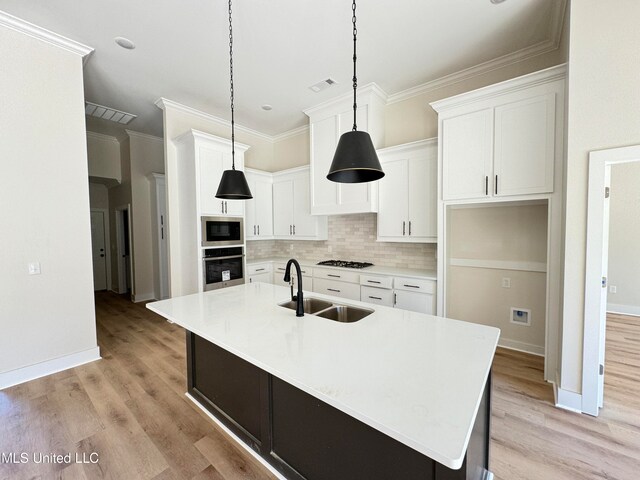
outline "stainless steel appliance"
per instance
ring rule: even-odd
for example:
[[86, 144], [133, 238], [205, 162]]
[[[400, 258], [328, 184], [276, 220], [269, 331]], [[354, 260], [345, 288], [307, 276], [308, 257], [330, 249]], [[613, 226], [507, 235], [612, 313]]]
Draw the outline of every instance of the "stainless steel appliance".
[[244, 230], [243, 223], [244, 221], [242, 217], [201, 217], [202, 231], [202, 246], [209, 247], [214, 247], [230, 245], [240, 245], [244, 244]]
[[241, 284], [245, 283], [244, 274], [244, 251], [243, 247], [225, 247], [223, 248], [208, 248], [203, 250], [203, 281], [204, 291], [212, 290]]
[[337, 260], [327, 260], [325, 261], [321, 261], [316, 265], [350, 268], [360, 269], [369, 267], [374, 265], [372, 263], [364, 262], [357, 262]]

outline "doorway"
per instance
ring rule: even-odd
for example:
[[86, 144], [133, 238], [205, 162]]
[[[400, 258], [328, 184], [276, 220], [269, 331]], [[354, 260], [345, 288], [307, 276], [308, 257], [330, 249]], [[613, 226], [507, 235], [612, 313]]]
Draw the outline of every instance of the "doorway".
[[589, 169], [585, 287], [582, 398], [582, 412], [596, 416], [604, 405], [604, 392], [607, 304], [609, 287], [614, 286], [609, 284], [609, 243], [611, 195], [615, 194], [611, 189], [612, 167], [640, 161], [640, 145], [592, 152], [589, 156]]
[[117, 259], [116, 263], [118, 275], [118, 293], [131, 295], [133, 288], [132, 280], [133, 278], [131, 255], [131, 228], [130, 205], [126, 205], [115, 208], [116, 220], [116, 233]]
[[108, 246], [109, 232], [108, 210], [104, 209], [96, 209], [92, 208], [90, 213], [91, 215], [91, 228], [92, 250], [94, 291], [99, 291], [106, 290], [111, 283], [110, 266], [110, 255]]

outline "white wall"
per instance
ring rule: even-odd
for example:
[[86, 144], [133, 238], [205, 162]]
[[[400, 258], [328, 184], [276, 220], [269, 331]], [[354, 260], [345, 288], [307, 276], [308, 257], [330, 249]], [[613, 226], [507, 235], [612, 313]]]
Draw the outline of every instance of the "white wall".
[[[116, 226], [117, 217], [116, 213], [116, 209], [120, 209], [131, 205], [132, 199], [130, 156], [130, 141], [128, 137], [119, 142], [119, 157], [122, 175], [121, 184], [109, 188], [109, 204], [110, 236], [112, 284], [110, 288], [115, 292], [119, 291], [118, 283], [120, 262], [117, 253], [117, 240], [118, 230]], [[132, 255], [132, 248], [130, 252]]]
[[637, 82], [640, 77], [640, 60], [638, 56], [640, 4], [637, 0], [602, 1], [598, 0], [580, 0], [571, 3], [568, 90], [568, 106], [565, 245], [561, 374], [561, 388], [579, 394], [582, 389], [582, 368], [583, 346], [587, 192], [588, 186], [588, 153], [593, 150], [640, 144], [640, 89]]
[[608, 310], [625, 313], [640, 315], [640, 161], [626, 164], [614, 165], [612, 169], [610, 205], [609, 264], [608, 274], [609, 285], [618, 288], [616, 293], [608, 292]]
[[155, 299], [154, 277], [159, 275], [157, 261], [153, 254], [153, 249], [152, 234], [153, 236], [150, 181], [148, 175], [153, 172], [164, 173], [164, 147], [162, 138], [141, 134], [131, 131], [127, 131], [129, 137], [130, 153], [132, 212], [133, 251], [134, 273], [134, 283], [135, 289], [134, 302]]
[[104, 209], [108, 210], [109, 206], [108, 201], [108, 190], [106, 186], [102, 184], [98, 183], [94, 183], [90, 182], [89, 184], [90, 204], [90, 208], [95, 209]]
[[[91, 250], [87, 153], [85, 132], [82, 63], [81, 56], [0, 25], [0, 57], [3, 63], [0, 78], [0, 205], [0, 244], [0, 293], [0, 388], [20, 376], [15, 370], [56, 359], [58, 368], [65, 368], [65, 360], [75, 353], [87, 360], [99, 357], [96, 339]], [[42, 275], [28, 276], [27, 262], [40, 262]], [[51, 363], [37, 370], [42, 374], [51, 373]]]

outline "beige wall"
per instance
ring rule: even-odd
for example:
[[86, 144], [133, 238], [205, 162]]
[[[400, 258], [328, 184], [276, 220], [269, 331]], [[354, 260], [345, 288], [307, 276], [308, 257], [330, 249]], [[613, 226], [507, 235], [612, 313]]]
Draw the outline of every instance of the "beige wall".
[[608, 292], [608, 309], [618, 312], [640, 314], [640, 161], [626, 164], [614, 165], [612, 169], [610, 207], [609, 262], [608, 274], [609, 285], [617, 287], [617, 293]]
[[[0, 204], [0, 244], [0, 292], [0, 389], [3, 382], [3, 373], [74, 354], [97, 357], [91, 249], [88, 174], [81, 56], [0, 25], [0, 57], [3, 63], [0, 78]], [[31, 276], [27, 274], [28, 262], [40, 262], [42, 274]], [[40, 374], [46, 374], [46, 367], [41, 367]]]
[[310, 144], [309, 131], [306, 129], [295, 135], [288, 136], [281, 140], [274, 141], [274, 151], [272, 161], [267, 171], [274, 172], [310, 164]]
[[120, 159], [120, 145], [117, 138], [88, 131], [87, 132], [87, 148], [89, 176], [98, 179], [111, 179], [115, 182], [121, 182], [122, 178]]
[[[480, 266], [447, 265], [447, 317], [495, 326], [501, 329], [500, 344], [543, 355], [545, 346], [546, 293], [546, 273], [528, 269], [523, 264], [545, 265], [547, 256], [547, 204], [538, 205], [498, 206], [450, 209], [448, 219], [450, 243], [447, 247], [448, 262], [453, 259], [462, 261], [473, 260], [482, 262]], [[510, 320], [511, 308], [531, 310], [531, 326], [515, 325]], [[520, 270], [504, 269], [502, 262], [507, 262]], [[502, 283], [504, 278], [509, 278], [511, 288], [503, 288]]]
[[134, 269], [135, 301], [154, 299], [154, 277], [159, 274], [157, 262], [153, 255], [152, 234], [153, 236], [150, 180], [148, 176], [151, 172], [164, 173], [164, 152], [163, 139], [147, 135], [142, 135], [135, 132], [128, 132], [130, 139], [130, 157], [131, 179], [132, 209], [133, 255]]
[[565, 245], [561, 387], [569, 391], [581, 393], [583, 340], [586, 237], [586, 221], [589, 151], [636, 144], [640, 144], [640, 90], [637, 85], [640, 74], [640, 60], [639, 56], [640, 34], [638, 23], [640, 16], [640, 3], [635, 0], [620, 0], [612, 3], [595, 0], [572, 1], [570, 23], [570, 49], [568, 87], [568, 110]]

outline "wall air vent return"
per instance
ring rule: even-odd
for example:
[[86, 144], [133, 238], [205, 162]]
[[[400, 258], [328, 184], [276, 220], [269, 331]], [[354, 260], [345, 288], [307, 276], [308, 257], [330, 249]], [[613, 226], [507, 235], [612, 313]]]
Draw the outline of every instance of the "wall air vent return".
[[85, 102], [85, 114], [91, 116], [107, 120], [126, 125], [138, 116], [132, 114], [96, 104], [89, 102]]
[[337, 84], [338, 82], [331, 78], [328, 78], [324, 80], [313, 85], [308, 88], [312, 90], [312, 91], [317, 93]]

